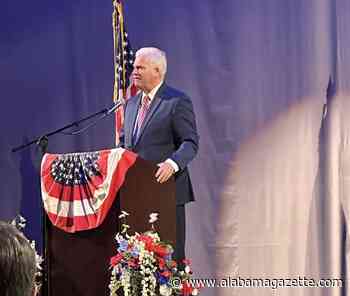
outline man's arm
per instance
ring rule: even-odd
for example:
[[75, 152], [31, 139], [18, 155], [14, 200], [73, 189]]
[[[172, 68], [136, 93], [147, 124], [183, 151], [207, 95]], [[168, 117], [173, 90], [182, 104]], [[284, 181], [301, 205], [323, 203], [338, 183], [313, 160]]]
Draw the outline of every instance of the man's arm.
[[174, 152], [170, 158], [163, 162], [158, 164], [159, 168], [157, 171], [155, 176], [160, 183], [166, 182], [174, 173], [185, 168], [188, 164], [195, 156], [197, 154], [199, 138], [196, 127], [196, 122], [192, 103], [190, 99], [186, 97], [179, 99], [172, 115], [173, 117], [173, 122], [175, 142], [179, 144], [179, 148]]
[[175, 142], [180, 144], [178, 149], [172, 154], [170, 158], [178, 165], [180, 170], [184, 169], [189, 163], [189, 162], [193, 160], [196, 155], [198, 150], [199, 138], [197, 131], [195, 116], [193, 106], [191, 100], [187, 97], [181, 97], [178, 101], [173, 112], [173, 123]]

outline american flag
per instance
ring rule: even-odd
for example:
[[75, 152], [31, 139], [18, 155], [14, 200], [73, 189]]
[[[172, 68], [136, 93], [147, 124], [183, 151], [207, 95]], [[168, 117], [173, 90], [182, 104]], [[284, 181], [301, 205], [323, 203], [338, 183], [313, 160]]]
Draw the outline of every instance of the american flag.
[[120, 148], [89, 152], [61, 154], [45, 154], [42, 160], [41, 171], [41, 182], [42, 198], [46, 213], [53, 225], [67, 232], [73, 232], [97, 228], [104, 220], [115, 199], [116, 194], [121, 187], [125, 179], [128, 169], [134, 165], [137, 157], [136, 153]]
[[115, 136], [116, 144], [119, 144], [119, 136], [124, 120], [124, 110], [123, 106], [127, 99], [136, 94], [137, 90], [130, 80], [135, 56], [129, 41], [124, 20], [123, 12], [123, 8], [121, 0], [114, 0], [113, 4], [114, 8], [113, 17], [113, 26], [114, 48], [114, 82], [113, 101], [116, 103], [122, 102], [123, 103], [115, 112], [115, 120], [116, 124], [115, 129]]

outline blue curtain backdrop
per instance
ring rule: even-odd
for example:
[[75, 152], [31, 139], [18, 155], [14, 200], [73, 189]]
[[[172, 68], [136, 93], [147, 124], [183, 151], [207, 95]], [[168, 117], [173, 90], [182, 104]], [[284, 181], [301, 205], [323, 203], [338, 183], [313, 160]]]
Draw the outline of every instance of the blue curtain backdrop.
[[[190, 166], [197, 201], [188, 206], [187, 254], [192, 260], [196, 277], [229, 278], [295, 278], [303, 276], [315, 278], [347, 278], [349, 244], [348, 240], [350, 181], [350, 101], [350, 2], [346, 0], [191, 0], [167, 0], [137, 1], [127, 0], [125, 4], [125, 18], [133, 47], [158, 46], [167, 52], [169, 67], [167, 82], [187, 92], [193, 99], [201, 141], [199, 155]], [[38, 173], [41, 153], [36, 146], [16, 154], [9, 151], [13, 147], [110, 105], [113, 85], [113, 51], [111, 17], [112, 11], [111, 1], [92, 0], [50, 1], [16, 1], [4, 0], [0, 10], [0, 89], [1, 101], [0, 178], [0, 219], [9, 220], [19, 212], [29, 220], [27, 234], [40, 242], [40, 190]], [[49, 152], [90, 151], [113, 147], [113, 117], [108, 117], [80, 136], [57, 135], [49, 139]], [[329, 289], [321, 288], [282, 288], [275, 290], [267, 288], [206, 288], [202, 295], [349, 295], [346, 287]]]

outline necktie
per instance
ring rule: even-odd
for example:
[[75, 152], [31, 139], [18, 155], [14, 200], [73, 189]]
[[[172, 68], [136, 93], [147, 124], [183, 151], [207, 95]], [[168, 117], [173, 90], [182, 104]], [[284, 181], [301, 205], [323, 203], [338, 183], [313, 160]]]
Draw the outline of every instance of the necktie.
[[142, 99], [141, 107], [140, 108], [137, 119], [137, 124], [135, 134], [135, 135], [137, 138], [141, 129], [147, 114], [150, 104], [150, 99], [148, 96], [144, 96]]

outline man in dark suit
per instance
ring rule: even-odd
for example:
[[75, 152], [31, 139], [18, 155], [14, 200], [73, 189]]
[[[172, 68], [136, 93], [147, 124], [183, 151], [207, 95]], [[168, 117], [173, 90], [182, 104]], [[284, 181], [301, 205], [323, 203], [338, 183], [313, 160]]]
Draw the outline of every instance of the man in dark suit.
[[194, 200], [193, 190], [187, 166], [197, 154], [199, 138], [197, 132], [192, 102], [188, 96], [182, 92], [166, 85], [164, 81], [167, 67], [166, 54], [158, 48], [141, 48], [137, 51], [134, 63], [133, 78], [134, 83], [140, 91], [139, 94], [129, 99], [125, 107], [124, 127], [120, 141], [122, 147], [136, 152], [140, 157], [157, 163], [159, 167], [155, 175], [156, 180], [161, 183], [165, 182], [174, 174], [176, 185], [176, 212], [177, 226], [175, 257], [179, 263], [185, 256], [185, 204]]

